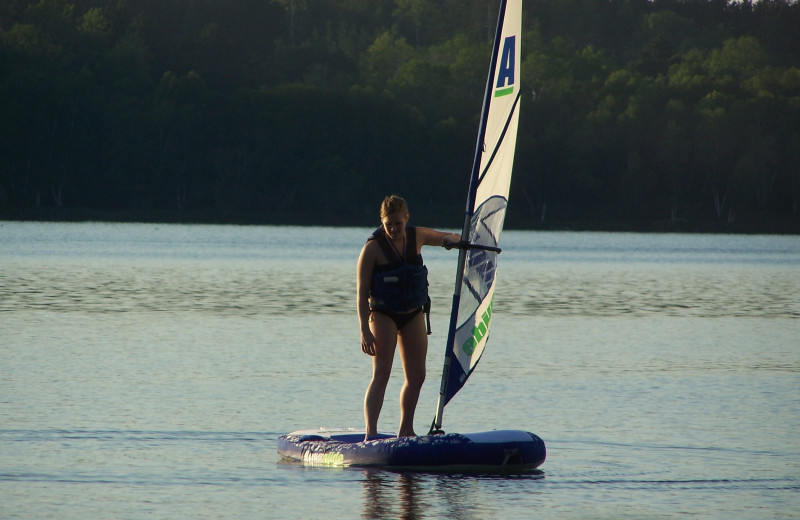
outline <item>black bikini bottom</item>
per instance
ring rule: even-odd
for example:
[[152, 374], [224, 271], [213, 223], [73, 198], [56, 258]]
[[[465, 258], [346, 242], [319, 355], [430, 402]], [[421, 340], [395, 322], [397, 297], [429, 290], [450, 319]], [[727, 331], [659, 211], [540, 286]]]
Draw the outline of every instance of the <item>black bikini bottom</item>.
[[379, 311], [375, 310], [372, 312], [377, 312], [384, 315], [388, 317], [394, 321], [398, 331], [400, 330], [413, 320], [418, 314], [422, 312], [422, 307], [415, 310], [407, 313], [402, 313], [386, 311]]

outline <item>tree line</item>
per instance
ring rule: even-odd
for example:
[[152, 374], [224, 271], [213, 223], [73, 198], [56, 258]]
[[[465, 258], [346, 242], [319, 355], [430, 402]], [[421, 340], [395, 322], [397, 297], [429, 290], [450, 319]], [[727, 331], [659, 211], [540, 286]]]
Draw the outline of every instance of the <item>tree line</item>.
[[[434, 225], [460, 227], [498, 4], [495, 0], [8, 0], [0, 9], [0, 218], [76, 218], [369, 225], [377, 220], [377, 204], [386, 193], [400, 193], [408, 198], [414, 213]], [[800, 233], [800, 2], [785, 0], [529, 0], [524, 3], [521, 123], [507, 225], [516, 228], [671, 229]]]

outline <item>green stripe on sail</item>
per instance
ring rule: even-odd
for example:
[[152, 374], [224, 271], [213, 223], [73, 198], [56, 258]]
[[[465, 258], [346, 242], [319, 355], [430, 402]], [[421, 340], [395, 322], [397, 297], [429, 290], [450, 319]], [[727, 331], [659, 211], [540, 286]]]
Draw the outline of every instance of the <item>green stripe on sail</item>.
[[514, 86], [503, 89], [497, 90], [496, 89], [494, 96], [495, 97], [501, 97], [512, 93], [514, 89]]

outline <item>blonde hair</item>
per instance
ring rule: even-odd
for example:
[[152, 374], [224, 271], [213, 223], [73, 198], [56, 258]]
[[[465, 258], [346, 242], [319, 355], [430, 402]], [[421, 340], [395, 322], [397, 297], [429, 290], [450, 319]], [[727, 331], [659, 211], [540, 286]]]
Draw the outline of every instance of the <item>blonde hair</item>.
[[406, 201], [398, 195], [389, 195], [384, 198], [380, 208], [380, 216], [381, 220], [386, 217], [395, 213], [401, 213], [405, 214], [408, 213], [408, 207]]

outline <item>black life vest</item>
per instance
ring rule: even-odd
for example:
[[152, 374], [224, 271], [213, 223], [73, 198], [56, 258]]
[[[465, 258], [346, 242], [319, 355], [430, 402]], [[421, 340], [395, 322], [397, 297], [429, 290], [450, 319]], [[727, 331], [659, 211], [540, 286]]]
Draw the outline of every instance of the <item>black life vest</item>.
[[416, 240], [416, 231], [414, 227], [406, 227], [406, 247], [402, 256], [393, 248], [385, 234], [383, 228], [378, 228], [367, 240], [376, 240], [389, 263], [384, 265], [379, 265], [374, 268], [371, 282], [369, 305], [372, 310], [392, 312], [403, 312], [426, 306], [429, 302], [428, 293], [428, 271], [423, 263], [422, 256], [417, 253]]

